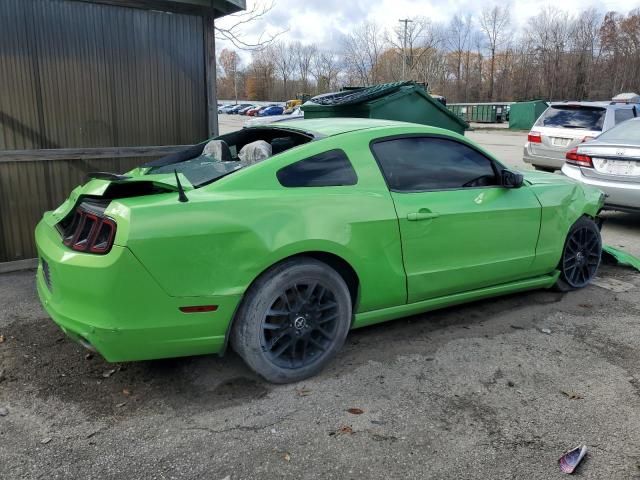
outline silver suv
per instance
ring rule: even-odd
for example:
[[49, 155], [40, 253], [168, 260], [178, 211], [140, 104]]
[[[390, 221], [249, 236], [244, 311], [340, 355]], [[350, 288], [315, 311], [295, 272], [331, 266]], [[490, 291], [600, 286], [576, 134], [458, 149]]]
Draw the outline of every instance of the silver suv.
[[640, 105], [631, 103], [603, 102], [557, 102], [551, 104], [537, 120], [528, 135], [528, 140], [524, 147], [524, 162], [533, 165], [537, 170], [552, 171], [561, 169], [565, 161], [565, 156], [568, 151], [585, 141], [591, 140], [601, 133], [626, 120], [636, 117], [640, 114]]

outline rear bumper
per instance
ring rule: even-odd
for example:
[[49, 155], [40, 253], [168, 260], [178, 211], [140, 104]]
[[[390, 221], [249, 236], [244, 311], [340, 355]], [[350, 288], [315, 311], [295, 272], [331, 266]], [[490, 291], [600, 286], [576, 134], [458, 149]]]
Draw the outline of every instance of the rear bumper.
[[566, 164], [562, 168], [562, 173], [568, 177], [573, 179], [581, 183], [595, 187], [603, 191], [607, 196], [605, 203], [605, 208], [635, 211], [640, 210], [640, 184], [595, 179], [583, 175], [580, 167], [572, 165]]
[[[127, 248], [115, 246], [108, 255], [97, 255], [75, 252], [62, 245], [59, 234], [43, 219], [36, 228], [36, 242], [40, 259], [37, 272], [37, 289], [42, 305], [57, 325], [72, 338], [97, 351], [109, 362], [118, 362], [217, 353], [224, 349], [227, 330], [241, 296], [171, 297], [165, 292]], [[184, 314], [180, 311], [179, 306], [218, 305], [216, 312]], [[43, 262], [48, 264], [49, 281], [45, 281]]]
[[548, 168], [561, 169], [565, 162], [564, 158], [561, 159], [548, 156], [533, 154], [529, 147], [529, 143], [525, 144], [523, 152], [523, 162], [536, 166]]

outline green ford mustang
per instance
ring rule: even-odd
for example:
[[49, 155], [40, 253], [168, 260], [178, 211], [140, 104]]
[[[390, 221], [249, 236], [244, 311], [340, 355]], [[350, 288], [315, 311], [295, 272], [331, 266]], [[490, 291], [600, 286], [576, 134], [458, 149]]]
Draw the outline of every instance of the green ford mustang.
[[46, 311], [68, 335], [114, 362], [225, 352], [228, 341], [252, 369], [271, 382], [294, 382], [317, 373], [341, 348], [350, 329], [473, 300], [530, 289], [555, 287], [565, 290], [583, 287], [594, 277], [600, 261], [601, 240], [596, 218], [605, 198], [601, 192], [557, 175], [534, 172], [520, 174], [508, 170], [489, 154], [465, 138], [445, 130], [407, 123], [353, 119], [301, 120], [245, 129], [147, 164], [124, 175], [100, 173], [74, 191], [58, 209], [46, 213], [35, 231], [40, 260], [37, 276], [38, 291]]

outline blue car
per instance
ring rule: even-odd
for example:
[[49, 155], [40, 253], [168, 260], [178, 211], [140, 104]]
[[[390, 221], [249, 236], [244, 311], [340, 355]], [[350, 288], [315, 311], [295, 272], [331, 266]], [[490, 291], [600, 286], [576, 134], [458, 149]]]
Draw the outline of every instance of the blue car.
[[281, 106], [270, 106], [260, 111], [259, 116], [267, 116], [282, 115], [285, 109]]

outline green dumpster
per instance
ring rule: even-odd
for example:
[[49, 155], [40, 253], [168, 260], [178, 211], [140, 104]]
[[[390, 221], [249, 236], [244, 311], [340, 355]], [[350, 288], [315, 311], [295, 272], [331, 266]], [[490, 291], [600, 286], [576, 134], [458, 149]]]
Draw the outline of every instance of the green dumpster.
[[509, 116], [509, 129], [515, 129], [530, 130], [534, 123], [547, 108], [548, 104], [546, 102], [539, 100], [534, 101], [520, 102], [511, 104]]
[[434, 99], [425, 91], [423, 87], [412, 82], [397, 82], [349, 90], [316, 97], [305, 103], [302, 107], [306, 119], [345, 117], [351, 117], [395, 120], [423, 124], [451, 130], [462, 135], [468, 127], [467, 123], [451, 112], [440, 102]]
[[500, 123], [506, 120], [506, 115], [510, 102], [505, 102], [499, 103], [494, 102], [490, 103], [463, 103], [449, 104], [448, 107], [451, 111], [462, 119], [467, 122], [488, 123]]

